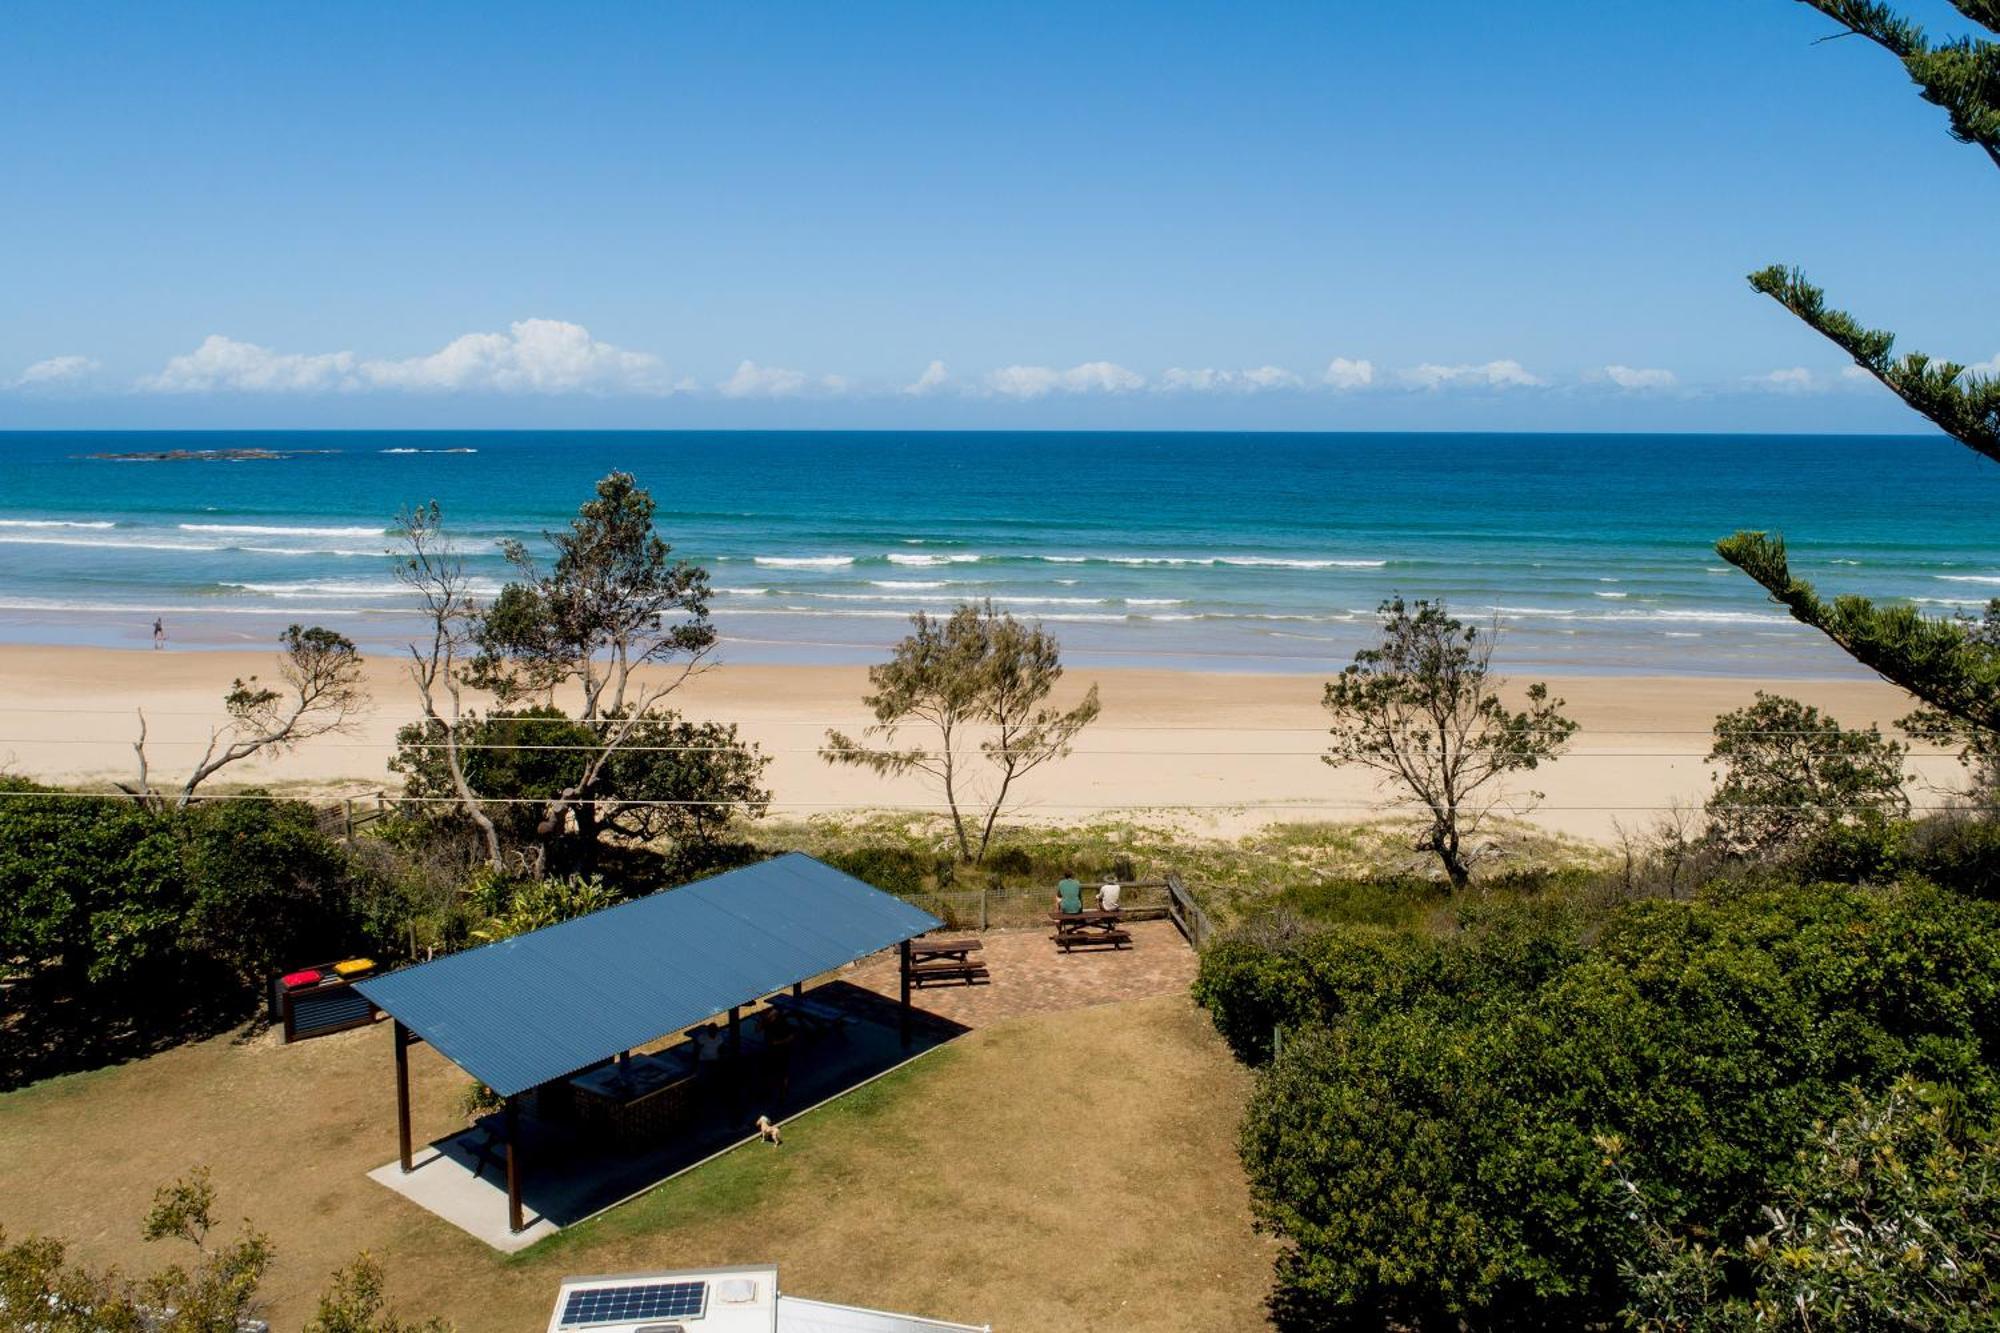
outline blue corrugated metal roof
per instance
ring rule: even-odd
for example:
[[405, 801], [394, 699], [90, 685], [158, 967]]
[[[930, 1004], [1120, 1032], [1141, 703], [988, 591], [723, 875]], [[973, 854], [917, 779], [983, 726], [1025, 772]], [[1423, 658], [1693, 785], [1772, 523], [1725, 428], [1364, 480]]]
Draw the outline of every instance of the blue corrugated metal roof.
[[521, 1092], [938, 927], [938, 918], [806, 855], [792, 853], [560, 924], [357, 983], [362, 994], [502, 1096]]

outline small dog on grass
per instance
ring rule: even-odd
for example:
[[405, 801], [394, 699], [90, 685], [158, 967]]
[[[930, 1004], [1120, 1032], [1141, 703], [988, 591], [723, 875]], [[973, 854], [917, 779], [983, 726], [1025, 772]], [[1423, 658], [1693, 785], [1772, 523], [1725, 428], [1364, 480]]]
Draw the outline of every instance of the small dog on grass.
[[782, 1147], [782, 1133], [779, 1125], [775, 1124], [767, 1116], [761, 1115], [756, 1119], [756, 1127], [760, 1137], [774, 1147]]

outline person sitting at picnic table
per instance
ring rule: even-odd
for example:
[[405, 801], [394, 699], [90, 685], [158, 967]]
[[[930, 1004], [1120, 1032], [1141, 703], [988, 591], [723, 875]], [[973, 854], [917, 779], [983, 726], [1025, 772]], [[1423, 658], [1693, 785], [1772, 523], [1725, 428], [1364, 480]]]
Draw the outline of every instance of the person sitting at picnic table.
[[1120, 885], [1116, 879], [1108, 878], [1102, 883], [1098, 892], [1099, 909], [1108, 912], [1118, 912], [1120, 904]]
[[1057, 887], [1055, 904], [1057, 912], [1065, 914], [1076, 914], [1083, 911], [1082, 896], [1082, 886], [1072, 871], [1062, 879]]

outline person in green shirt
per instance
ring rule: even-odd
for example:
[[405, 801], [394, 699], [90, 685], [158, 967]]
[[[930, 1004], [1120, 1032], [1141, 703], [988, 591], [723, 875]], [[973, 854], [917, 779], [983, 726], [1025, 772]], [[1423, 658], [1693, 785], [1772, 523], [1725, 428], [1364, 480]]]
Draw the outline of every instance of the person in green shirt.
[[1083, 909], [1081, 884], [1072, 871], [1062, 879], [1057, 887], [1056, 907], [1059, 912], [1067, 914], [1080, 913]]

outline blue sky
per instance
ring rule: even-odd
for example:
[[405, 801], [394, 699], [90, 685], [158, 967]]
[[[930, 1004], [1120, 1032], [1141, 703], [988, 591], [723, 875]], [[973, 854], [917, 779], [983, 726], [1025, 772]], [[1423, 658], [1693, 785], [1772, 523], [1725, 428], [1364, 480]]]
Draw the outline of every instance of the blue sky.
[[[2000, 357], [2000, 269], [1985, 241], [2000, 214], [2000, 172], [1948, 136], [1891, 60], [1790, 0], [1398, 5], [478, 5], [16, 4], [0, 71], [0, 427], [408, 426], [1091, 427], [1904, 430], [1915, 423], [1886, 393], [1842, 377], [1841, 357], [1743, 285], [1744, 272], [1776, 259], [1802, 263], [1844, 305], [1923, 349], [1973, 363]], [[1910, 12], [1948, 33], [1952, 10], [1919, 0]]]

